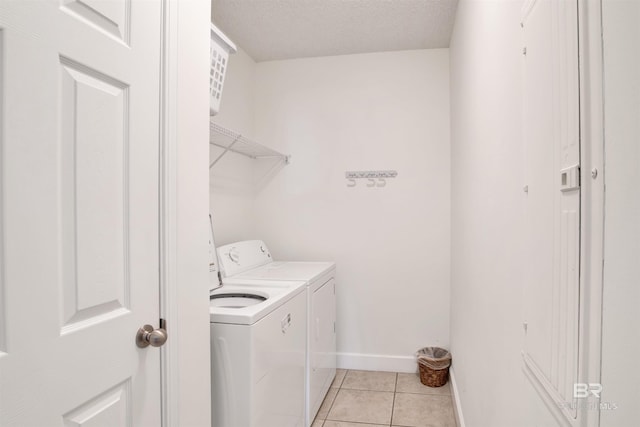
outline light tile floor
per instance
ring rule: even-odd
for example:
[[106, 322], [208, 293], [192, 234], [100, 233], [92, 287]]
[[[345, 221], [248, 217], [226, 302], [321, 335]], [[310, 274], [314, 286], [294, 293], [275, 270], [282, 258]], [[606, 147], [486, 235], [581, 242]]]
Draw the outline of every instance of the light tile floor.
[[434, 388], [421, 385], [418, 374], [368, 371], [344, 370], [338, 369], [333, 383], [311, 427], [377, 427], [381, 426], [416, 427], [456, 427], [451, 394], [449, 383], [442, 387]]

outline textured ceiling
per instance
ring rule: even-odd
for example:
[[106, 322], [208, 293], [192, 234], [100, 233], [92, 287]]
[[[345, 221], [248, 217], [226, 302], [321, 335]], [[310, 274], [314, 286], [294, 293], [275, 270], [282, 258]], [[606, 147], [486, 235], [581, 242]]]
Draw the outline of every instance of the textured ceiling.
[[454, 20], [457, 0], [212, 0], [212, 21], [257, 62], [272, 60], [398, 50], [448, 47]]

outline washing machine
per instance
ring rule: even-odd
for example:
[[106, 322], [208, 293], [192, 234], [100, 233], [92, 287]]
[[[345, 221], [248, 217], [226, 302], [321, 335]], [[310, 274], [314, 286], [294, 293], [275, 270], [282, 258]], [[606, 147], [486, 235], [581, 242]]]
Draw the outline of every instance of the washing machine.
[[[303, 427], [305, 423], [305, 397], [306, 329], [306, 283], [302, 281], [274, 281], [265, 286], [265, 282], [247, 279], [229, 284], [212, 281], [210, 288], [210, 321], [212, 396], [212, 427]], [[213, 278], [218, 277], [215, 258], [210, 258], [210, 269]], [[214, 243], [210, 235], [210, 247]]]
[[306, 289], [307, 327], [305, 373], [305, 424], [309, 427], [316, 415], [330, 387], [336, 372], [336, 303], [335, 262], [284, 262], [274, 261], [265, 243], [259, 240], [250, 240], [222, 246], [217, 250], [221, 273], [224, 283], [237, 284], [247, 280], [257, 280], [268, 286], [279, 281], [304, 281]]

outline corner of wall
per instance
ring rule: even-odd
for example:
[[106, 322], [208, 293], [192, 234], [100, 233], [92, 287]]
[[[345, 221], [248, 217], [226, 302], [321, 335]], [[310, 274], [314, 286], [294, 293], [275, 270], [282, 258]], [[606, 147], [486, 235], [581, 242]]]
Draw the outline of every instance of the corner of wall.
[[456, 418], [457, 427], [466, 427], [464, 419], [460, 397], [460, 394], [456, 380], [454, 369], [452, 366], [450, 369], [450, 379], [451, 387], [455, 418]]
[[[210, 209], [213, 219], [216, 242], [219, 245], [250, 238], [254, 230], [253, 206], [254, 202], [253, 173], [253, 160], [234, 153], [226, 153], [209, 173], [210, 181]], [[230, 55], [223, 90], [220, 112], [210, 120], [250, 138], [254, 137], [255, 101], [255, 82], [256, 62], [240, 47], [236, 54]], [[215, 159], [223, 150], [216, 147], [210, 147], [210, 158]]]

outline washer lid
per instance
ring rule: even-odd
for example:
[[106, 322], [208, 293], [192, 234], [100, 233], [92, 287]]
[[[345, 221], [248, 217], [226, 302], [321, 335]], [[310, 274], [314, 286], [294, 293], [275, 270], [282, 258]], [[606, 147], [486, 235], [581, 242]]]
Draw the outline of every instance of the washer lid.
[[239, 292], [232, 292], [226, 291], [210, 295], [210, 307], [233, 308], [238, 309], [262, 303], [269, 298], [255, 293]]
[[241, 294], [251, 294], [261, 296], [267, 299], [256, 304], [246, 305], [242, 307], [230, 306], [222, 306], [210, 298], [210, 323], [216, 323], [246, 325], [252, 325], [269, 314], [306, 289], [304, 282], [273, 282], [273, 285], [265, 286], [264, 282], [260, 283], [252, 283], [248, 280], [245, 284], [239, 285], [227, 285], [210, 293], [210, 297], [220, 294], [228, 294], [232, 293]]

